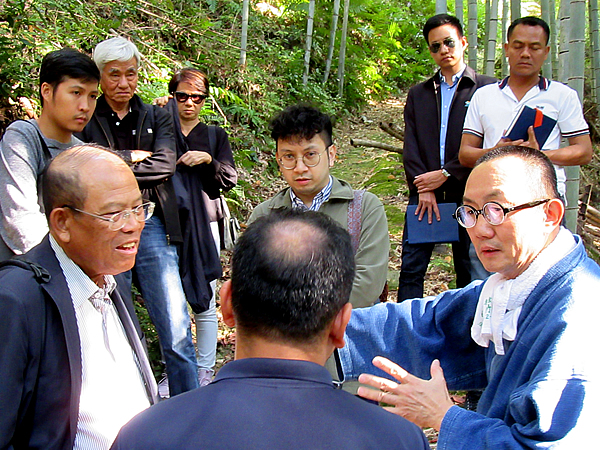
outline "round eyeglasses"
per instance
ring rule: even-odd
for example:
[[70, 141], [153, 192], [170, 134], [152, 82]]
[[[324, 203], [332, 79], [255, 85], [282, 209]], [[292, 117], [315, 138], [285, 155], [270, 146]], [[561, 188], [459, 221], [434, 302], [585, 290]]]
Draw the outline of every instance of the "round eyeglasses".
[[173, 94], [175, 98], [178, 102], [184, 103], [185, 102], [190, 98], [192, 99], [193, 103], [198, 104], [199, 104], [207, 98], [208, 98], [208, 95], [199, 94], [193, 93], [195, 94], [188, 94], [184, 92], [178, 91]]
[[148, 202], [131, 209], [127, 209], [111, 215], [98, 215], [75, 208], [69, 205], [65, 205], [65, 207], [77, 212], [85, 214], [90, 216], [110, 223], [108, 228], [113, 231], [121, 230], [126, 224], [130, 217], [133, 216], [137, 222], [144, 222], [152, 217], [155, 207], [155, 202]]
[[458, 222], [462, 226], [465, 228], [471, 228], [475, 226], [479, 215], [482, 215], [488, 223], [495, 226], [503, 223], [507, 214], [511, 212], [531, 208], [550, 201], [552, 199], [544, 199], [526, 203], [518, 206], [516, 206], [507, 208], [496, 202], [488, 202], [479, 210], [469, 205], [462, 205], [457, 208], [453, 216]]
[[298, 159], [302, 159], [303, 163], [306, 167], [313, 167], [317, 166], [320, 162], [321, 155], [328, 150], [330, 146], [329, 145], [326, 149], [321, 152], [313, 151], [309, 151], [303, 154], [304, 155], [300, 158], [291, 153], [286, 153], [281, 156], [278, 160], [282, 167], [288, 170], [296, 169]]

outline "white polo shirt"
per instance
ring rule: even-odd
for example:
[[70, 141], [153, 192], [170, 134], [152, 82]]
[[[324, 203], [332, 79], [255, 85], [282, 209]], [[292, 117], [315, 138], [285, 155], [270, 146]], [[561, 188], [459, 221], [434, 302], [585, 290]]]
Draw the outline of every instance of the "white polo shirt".
[[[589, 129], [584, 117], [581, 103], [575, 90], [559, 82], [540, 77], [539, 83], [531, 88], [519, 102], [508, 85], [509, 76], [502, 81], [479, 88], [472, 97], [466, 115], [463, 132], [483, 138], [483, 148], [490, 148], [495, 146], [500, 140], [523, 105], [540, 109], [547, 116], [555, 119], [557, 123], [541, 150], [552, 150], [560, 148], [561, 137], [568, 138], [589, 134]], [[566, 178], [563, 166], [555, 166], [557, 174], [559, 192], [564, 196], [566, 192], [565, 182]]]

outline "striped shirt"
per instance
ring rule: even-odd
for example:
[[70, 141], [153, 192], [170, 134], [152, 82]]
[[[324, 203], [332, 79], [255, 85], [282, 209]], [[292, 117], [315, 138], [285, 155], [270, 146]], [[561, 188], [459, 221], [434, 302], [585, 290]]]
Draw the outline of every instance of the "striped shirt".
[[299, 209], [305, 211], [318, 211], [323, 203], [325, 203], [330, 198], [333, 182], [332, 176], [330, 174], [328, 184], [314, 197], [310, 207], [307, 207], [300, 198], [296, 196], [292, 189], [289, 190], [293, 209]]
[[68, 257], [51, 235], [50, 244], [56, 255], [68, 285], [75, 312], [80, 339], [82, 367], [82, 385], [74, 449], [99, 450], [109, 449], [121, 427], [135, 415], [150, 406], [140, 371], [135, 361], [135, 355], [128, 341], [121, 321], [109, 295], [116, 286], [113, 276], [104, 276], [104, 287], [100, 288]]

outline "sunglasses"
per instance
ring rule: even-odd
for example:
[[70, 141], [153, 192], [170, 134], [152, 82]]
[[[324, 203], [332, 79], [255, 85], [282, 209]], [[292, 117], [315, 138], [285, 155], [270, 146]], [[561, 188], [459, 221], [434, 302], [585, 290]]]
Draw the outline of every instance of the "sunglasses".
[[439, 42], [435, 42], [430, 45], [429, 48], [432, 53], [438, 53], [441, 48], [442, 44], [446, 46], [448, 48], [454, 48], [456, 44], [455, 40], [449, 37], [448, 37], [444, 39], [442, 43]]
[[183, 92], [178, 91], [174, 93], [174, 96], [178, 102], [184, 103], [185, 102], [190, 98], [192, 99], [193, 103], [198, 104], [199, 104], [207, 98], [208, 98], [208, 95], [196, 94], [188, 94], [184, 92]]

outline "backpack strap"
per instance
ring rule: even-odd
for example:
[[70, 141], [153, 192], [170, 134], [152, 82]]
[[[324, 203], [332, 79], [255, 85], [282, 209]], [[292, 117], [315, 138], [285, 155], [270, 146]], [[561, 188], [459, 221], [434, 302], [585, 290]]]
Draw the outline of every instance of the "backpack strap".
[[20, 256], [16, 256], [12, 258], [1, 262], [0, 263], [0, 268], [8, 266], [16, 266], [21, 268], [25, 270], [30, 270], [34, 272], [34, 277], [39, 284], [46, 283], [50, 281], [51, 277], [50, 273], [42, 266], [36, 263], [26, 260]]
[[212, 125], [207, 127], [208, 129], [208, 138], [209, 146], [212, 158], [215, 154], [217, 149], [217, 145], [216, 128], [218, 127]]
[[360, 235], [362, 227], [362, 201], [365, 191], [366, 190], [354, 190], [353, 192], [354, 196], [352, 201], [349, 202], [348, 207], [348, 226], [347, 230], [351, 237], [352, 246], [355, 254], [357, 252], [360, 240]]
[[[351, 237], [351, 241], [354, 252], [356, 255], [360, 241], [360, 235], [362, 227], [362, 202], [365, 190], [354, 190], [354, 196], [353, 200], [349, 202], [348, 209], [348, 231]], [[382, 302], [386, 302], [388, 295], [388, 284], [386, 280], [383, 290], [378, 298]]]

